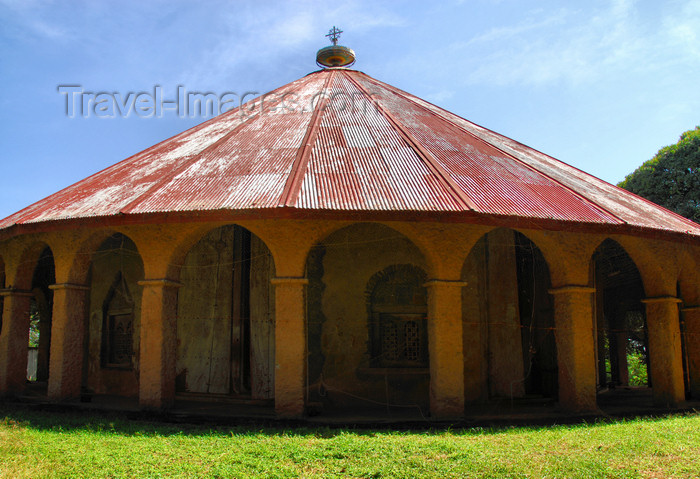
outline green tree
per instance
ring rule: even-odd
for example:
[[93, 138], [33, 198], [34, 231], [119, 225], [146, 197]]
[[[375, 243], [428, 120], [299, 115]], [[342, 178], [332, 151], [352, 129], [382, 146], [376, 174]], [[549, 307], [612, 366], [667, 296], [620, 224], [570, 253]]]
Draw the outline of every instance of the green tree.
[[618, 186], [648, 199], [677, 213], [696, 222], [700, 222], [700, 125], [694, 129], [684, 132], [677, 143], [663, 148], [651, 159], [644, 163], [632, 173], [627, 176]]

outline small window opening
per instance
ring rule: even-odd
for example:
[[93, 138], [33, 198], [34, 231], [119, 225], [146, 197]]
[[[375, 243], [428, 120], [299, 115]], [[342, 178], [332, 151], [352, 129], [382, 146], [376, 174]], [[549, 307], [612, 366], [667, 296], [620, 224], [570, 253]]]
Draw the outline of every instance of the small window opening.
[[128, 369], [133, 369], [133, 337], [134, 303], [125, 280], [121, 273], [118, 273], [114, 283], [108, 295], [104, 310], [103, 338], [102, 361], [103, 367], [109, 368]]
[[422, 270], [411, 265], [394, 265], [376, 274], [368, 284], [371, 344], [371, 363], [373, 367], [392, 367], [396, 368], [427, 367], [428, 363], [427, 312], [427, 297], [424, 285], [425, 275]]

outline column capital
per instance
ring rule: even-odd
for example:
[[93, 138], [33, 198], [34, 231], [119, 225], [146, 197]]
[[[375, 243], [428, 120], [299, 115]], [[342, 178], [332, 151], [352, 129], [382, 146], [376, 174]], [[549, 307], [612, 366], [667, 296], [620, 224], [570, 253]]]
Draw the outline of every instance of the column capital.
[[641, 302], [646, 304], [663, 303], [680, 303], [683, 301], [677, 297], [671, 296], [656, 296], [658, 297], [653, 297], [642, 299]]
[[425, 282], [423, 286], [426, 287], [447, 286], [448, 287], [465, 287], [469, 284], [467, 282], [459, 280], [447, 280], [435, 279], [431, 279]]
[[33, 293], [31, 291], [9, 288], [0, 290], [0, 297], [33, 297]]
[[85, 291], [89, 291], [91, 287], [84, 285], [69, 283], [60, 283], [58, 284], [49, 285], [49, 289], [56, 291], [61, 290], [68, 290]]
[[548, 293], [553, 295], [578, 293], [583, 294], [590, 294], [595, 293], [596, 289], [592, 287], [584, 285], [565, 285], [558, 287], [549, 289]]
[[147, 279], [136, 282], [139, 286], [148, 287], [175, 288], [179, 288], [183, 286], [181, 283], [165, 278], [161, 279]]
[[300, 277], [275, 277], [270, 279], [270, 283], [273, 285], [307, 285], [309, 282], [308, 278]]

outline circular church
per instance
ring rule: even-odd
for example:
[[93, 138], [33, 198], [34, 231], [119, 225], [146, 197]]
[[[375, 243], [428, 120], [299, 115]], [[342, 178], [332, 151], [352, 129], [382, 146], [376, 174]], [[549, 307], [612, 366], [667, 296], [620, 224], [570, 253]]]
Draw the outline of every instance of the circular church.
[[[663, 208], [351, 68], [355, 52], [334, 42], [318, 53], [321, 69], [113, 165], [0, 221], [0, 396], [35, 395], [54, 402], [117, 401], [113, 404], [165, 410], [177, 404], [234, 404], [245, 414], [263, 410], [282, 416], [415, 413], [435, 419], [462, 418], [489, 404], [545, 400], [570, 413], [595, 412], [611, 390], [636, 387], [650, 406], [677, 407], [689, 398], [700, 399], [700, 226]], [[647, 371], [641, 383], [631, 377], [630, 350]], [[30, 328], [37, 344], [28, 349]]]

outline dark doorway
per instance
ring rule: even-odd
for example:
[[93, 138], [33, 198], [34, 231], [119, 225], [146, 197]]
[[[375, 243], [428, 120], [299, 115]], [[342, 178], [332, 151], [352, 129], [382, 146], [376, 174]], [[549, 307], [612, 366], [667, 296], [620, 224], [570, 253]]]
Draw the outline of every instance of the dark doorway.
[[519, 309], [522, 335], [525, 376], [524, 382], [526, 394], [554, 398], [558, 397], [558, 371], [556, 341], [554, 333], [554, 316], [552, 298], [548, 291], [551, 287], [548, 266], [540, 250], [525, 235], [515, 232], [515, 242], [517, 269]]
[[637, 267], [623, 248], [615, 241], [608, 239], [601, 244], [593, 255], [593, 272], [596, 297], [597, 381], [599, 390], [625, 386], [651, 386], [651, 379], [648, 373], [648, 350], [646, 320], [642, 300], [644, 296], [643, 284]]
[[274, 326], [271, 311], [270, 278], [272, 274], [272, 261], [266, 246], [247, 229], [237, 226], [225, 226], [208, 233], [188, 253], [181, 274], [182, 287], [178, 297], [178, 337], [177, 392], [184, 393], [272, 398], [273, 380]]
[[44, 383], [48, 381], [49, 375], [49, 369], [51, 334], [51, 325], [53, 306], [53, 292], [48, 286], [55, 284], [55, 270], [53, 254], [50, 248], [47, 247], [42, 251], [32, 277], [32, 296], [30, 310], [29, 348], [27, 377], [32, 382]]

